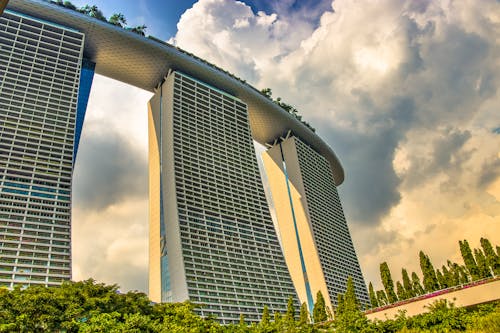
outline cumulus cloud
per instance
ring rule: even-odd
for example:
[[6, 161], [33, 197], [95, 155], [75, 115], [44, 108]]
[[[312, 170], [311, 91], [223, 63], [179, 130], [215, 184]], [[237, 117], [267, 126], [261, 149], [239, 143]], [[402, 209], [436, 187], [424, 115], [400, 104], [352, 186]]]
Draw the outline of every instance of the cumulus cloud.
[[[191, 50], [246, 79], [259, 88], [271, 87], [275, 95], [297, 106], [304, 116], [337, 152], [346, 170], [347, 178], [340, 191], [362, 263], [369, 280], [375, 280], [378, 263], [384, 259], [399, 265], [412, 263], [416, 259], [404, 253], [426, 249], [439, 261], [449, 256], [456, 257], [456, 240], [466, 237], [475, 242], [477, 237], [488, 236], [498, 243], [500, 217], [498, 195], [499, 156], [500, 136], [493, 129], [498, 127], [500, 56], [498, 33], [500, 26], [500, 4], [494, 1], [449, 1], [445, 2], [384, 0], [378, 1], [359, 0], [353, 1], [337, 0], [321, 16], [316, 27], [305, 34], [295, 34], [284, 11], [276, 15], [251, 12], [244, 4], [210, 0], [201, 0], [181, 18], [174, 41], [181, 47]], [[256, 23], [264, 15], [269, 18], [263, 26]], [[223, 34], [225, 43], [219, 43], [218, 34]], [[245, 22], [235, 27], [234, 22]]]
[[147, 150], [147, 101], [151, 97], [151, 93], [96, 75], [93, 84], [75, 167], [73, 186], [72, 243], [73, 259], [73, 279], [77, 280], [91, 278], [107, 283], [118, 283], [122, 290], [136, 290], [147, 291], [147, 263], [148, 259], [147, 244], [148, 237]]
[[141, 198], [147, 196], [147, 162], [143, 152], [133, 146], [117, 132], [104, 130], [84, 138], [80, 150], [79, 168], [75, 178], [75, 184], [74, 199], [79, 207], [91, 210], [101, 210], [113, 205], [118, 204], [128, 198]]
[[120, 289], [124, 291], [131, 290], [147, 291], [148, 229], [147, 217], [148, 207], [147, 197], [140, 200], [127, 200], [98, 212], [93, 212], [84, 208], [77, 207], [73, 211], [73, 257], [73, 280], [79, 280], [93, 278], [101, 282], [120, 285]]
[[[266, 12], [254, 12], [241, 1], [201, 0], [183, 14], [178, 24], [178, 32], [171, 42], [236, 74], [259, 88], [271, 87], [274, 94], [295, 105], [337, 153], [346, 171], [346, 180], [339, 190], [366, 280], [378, 281], [378, 264], [388, 260], [396, 276], [401, 266], [418, 271], [416, 256], [421, 248], [426, 251], [437, 265], [445, 259], [459, 260], [457, 241], [467, 237], [475, 247], [483, 235], [500, 245], [500, 141], [498, 115], [500, 76], [500, 4], [495, 1], [463, 1], [337, 0], [333, 3], [317, 2], [280, 1], [268, 2]], [[145, 186], [138, 179], [145, 179], [146, 143], [147, 133], [146, 102], [151, 95], [99, 77], [95, 82], [82, 139], [89, 134], [87, 150], [82, 142], [75, 172], [74, 247], [76, 277], [92, 276], [133, 289], [144, 290], [147, 277], [147, 212]], [[106, 173], [113, 181], [108, 192], [98, 177], [80, 177], [86, 168]], [[116, 176], [104, 170], [107, 166], [115, 170]], [[103, 147], [107, 153], [97, 152], [97, 147]]]

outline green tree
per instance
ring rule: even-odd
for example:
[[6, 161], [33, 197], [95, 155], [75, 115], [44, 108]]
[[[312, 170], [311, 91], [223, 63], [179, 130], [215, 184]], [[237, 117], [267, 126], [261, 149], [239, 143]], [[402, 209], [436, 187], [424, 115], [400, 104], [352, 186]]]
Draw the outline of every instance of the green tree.
[[293, 331], [295, 327], [295, 309], [293, 296], [290, 296], [288, 300], [287, 306], [287, 310], [285, 316], [285, 320], [286, 326], [288, 331]]
[[418, 276], [415, 272], [412, 272], [412, 287], [415, 294], [415, 296], [423, 295], [425, 292]]
[[272, 99], [272, 92], [271, 88], [265, 88], [261, 90], [261, 93], [268, 98]]
[[245, 326], [245, 327], [247, 326], [245, 321], [245, 317], [243, 313], [240, 313], [239, 322], [239, 326], [242, 327], [240, 326]]
[[460, 251], [466, 267], [471, 277], [472, 281], [474, 281], [480, 279], [479, 269], [478, 268], [472, 253], [471, 249], [467, 240], [462, 240], [464, 241], [459, 241], [459, 243]]
[[379, 306], [381, 306], [388, 305], [389, 303], [386, 295], [384, 291], [385, 290], [378, 290], [376, 293]]
[[262, 316], [261, 320], [258, 326], [258, 331], [263, 333], [271, 331], [270, 330], [270, 325], [271, 327], [270, 320], [270, 316], [269, 309], [267, 305], [265, 305], [263, 309]]
[[126, 19], [124, 15], [120, 13], [115, 13], [109, 18], [108, 22], [112, 24], [120, 27], [124, 27], [127, 23]]
[[392, 303], [396, 302], [398, 300], [396, 294], [394, 290], [394, 284], [387, 262], [384, 262], [380, 264], [380, 273], [383, 286], [384, 286], [385, 292], [389, 302]]
[[448, 287], [448, 285], [444, 275], [438, 268], [436, 271], [436, 277], [438, 281], [440, 288], [440, 289], [444, 289]]
[[145, 36], [145, 32], [147, 28], [147, 26], [145, 25], [141, 25], [139, 26], [133, 27], [129, 29], [131, 31], [135, 33], [140, 35]]
[[419, 252], [420, 262], [420, 266], [422, 271], [423, 277], [423, 285], [426, 292], [430, 292], [434, 291], [439, 290], [440, 286], [436, 276], [436, 272], [431, 262], [429, 257], [422, 251]]
[[337, 295], [337, 303], [336, 314], [337, 316], [342, 314], [344, 310], [344, 294], [340, 293], [338, 294]]
[[407, 299], [406, 292], [403, 286], [400, 281], [397, 281], [396, 284], [396, 290], [397, 296], [399, 300], [403, 300]]
[[402, 270], [402, 276], [403, 286], [405, 290], [406, 294], [406, 298], [411, 298], [416, 296], [414, 291], [413, 288], [412, 283], [408, 274], [407, 270], [404, 267]]
[[77, 8], [74, 4], [69, 1], [64, 1], [63, 4], [63, 6], [67, 8], [72, 10], [76, 10]]
[[313, 308], [313, 319], [314, 323], [317, 323], [322, 322], [327, 320], [326, 306], [324, 298], [321, 292], [322, 291], [318, 291], [316, 295], [316, 301]]
[[488, 265], [491, 269], [495, 275], [500, 275], [500, 256], [497, 255], [494, 250], [489, 240], [485, 238], [481, 238], [480, 240], [481, 246], [486, 257], [486, 261]]
[[304, 326], [302, 325], [309, 324], [310, 320], [309, 317], [309, 313], [308, 308], [306, 303], [305, 302], [301, 304], [299, 320], [299, 325]]
[[354, 284], [351, 276], [347, 281], [345, 294], [343, 296], [343, 303], [342, 310], [337, 312], [338, 313], [335, 319], [335, 326], [337, 331], [344, 332], [358, 332], [364, 329], [368, 324], [368, 322], [362, 311], [361, 311], [359, 302], [356, 297], [355, 293]]
[[283, 332], [285, 328], [284, 325], [282, 316], [280, 312], [275, 312], [274, 315], [274, 320], [273, 324], [274, 328], [277, 332]]
[[91, 5], [86, 5], [78, 10], [81, 12], [91, 17], [93, 17], [99, 20], [103, 21], [107, 21], [101, 10], [95, 5], [89, 6]]
[[379, 306], [376, 294], [373, 287], [372, 282], [370, 282], [369, 285], [369, 296], [372, 309], [373, 308], [375, 308]]
[[490, 268], [487, 262], [487, 260], [484, 254], [481, 250], [476, 248], [475, 250], [474, 248], [474, 253], [476, 264], [477, 262], [478, 271], [480, 278], [486, 278], [491, 277], [491, 273]]

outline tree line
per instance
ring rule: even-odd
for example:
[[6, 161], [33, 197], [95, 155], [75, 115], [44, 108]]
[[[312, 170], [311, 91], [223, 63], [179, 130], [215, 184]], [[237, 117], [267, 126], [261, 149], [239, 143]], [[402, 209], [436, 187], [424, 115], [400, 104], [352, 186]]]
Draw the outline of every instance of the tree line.
[[391, 304], [397, 302], [440, 290], [461, 285], [467, 283], [500, 275], [500, 247], [496, 245], [496, 252], [489, 240], [485, 238], [480, 239], [481, 248], [475, 248], [472, 250], [467, 240], [459, 241], [460, 252], [463, 259], [464, 264], [455, 263], [449, 260], [441, 268], [435, 269], [428, 255], [421, 251], [419, 253], [420, 266], [423, 278], [421, 283], [419, 276], [414, 271], [410, 275], [406, 269], [402, 267], [401, 274], [402, 279], [395, 284], [393, 279], [387, 262], [380, 263], [380, 277], [383, 285], [383, 289], [375, 291], [371, 282], [369, 284], [370, 307], [374, 308]]
[[140, 35], [145, 36], [146, 25], [141, 25], [133, 27], [127, 27], [127, 21], [124, 15], [120, 13], [114, 13], [108, 20], [105, 16], [101, 10], [95, 5], [86, 5], [78, 9], [74, 4], [69, 1], [57, 0], [50, 0], [50, 2], [69, 9], [74, 10], [89, 16], [97, 19], [125, 29], [131, 31]]
[[143, 332], [230, 333], [272, 333], [369, 332], [447, 332], [454, 331], [477, 332], [497, 332], [500, 325], [500, 302], [475, 307], [471, 309], [457, 308], [443, 300], [429, 306], [429, 312], [409, 318], [403, 312], [393, 319], [371, 321], [367, 319], [354, 293], [354, 284], [349, 277], [345, 293], [340, 296], [338, 306], [331, 313], [325, 306], [324, 298], [318, 293], [311, 319], [306, 305], [302, 304], [299, 313], [295, 310], [293, 298], [289, 299], [286, 313], [276, 312], [271, 314], [267, 305], [263, 309], [261, 322], [249, 324], [242, 315], [238, 323], [223, 326], [213, 317], [202, 318], [194, 312], [198, 306], [190, 302], [156, 304], [149, 301], [146, 294], [138, 292], [119, 293], [117, 286], [98, 283], [91, 279], [79, 282], [66, 282], [57, 287], [31, 286], [25, 289], [16, 288], [12, 290], [0, 289], [0, 332]]

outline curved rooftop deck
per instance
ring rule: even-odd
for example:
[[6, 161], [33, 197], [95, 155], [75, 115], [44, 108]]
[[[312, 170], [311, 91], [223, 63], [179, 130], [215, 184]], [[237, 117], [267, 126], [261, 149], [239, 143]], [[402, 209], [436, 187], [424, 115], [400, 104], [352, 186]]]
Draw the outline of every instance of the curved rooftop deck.
[[207, 62], [172, 45], [153, 38], [148, 38], [66, 8], [40, 0], [10, 0], [7, 9], [16, 11], [78, 30], [85, 33], [85, 45], [84, 56], [96, 63], [96, 73], [152, 92], [170, 70], [178, 70], [201, 80], [239, 98], [248, 105], [249, 117], [253, 138], [261, 144], [272, 143], [278, 138], [291, 131], [327, 159], [331, 165], [336, 185], [340, 185], [344, 179], [344, 171], [339, 160], [331, 148], [317, 135], [298, 120], [246, 82]]

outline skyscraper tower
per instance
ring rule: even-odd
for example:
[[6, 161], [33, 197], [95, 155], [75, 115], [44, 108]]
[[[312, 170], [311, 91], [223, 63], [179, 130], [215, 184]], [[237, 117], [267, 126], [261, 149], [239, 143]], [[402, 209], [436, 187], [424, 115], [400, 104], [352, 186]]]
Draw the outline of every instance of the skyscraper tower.
[[[38, 0], [11, 0], [0, 20], [0, 286], [56, 285], [71, 277], [71, 196], [72, 174], [94, 69], [98, 73], [154, 93], [149, 105], [150, 176], [150, 296], [155, 301], [180, 301], [188, 299], [206, 306], [199, 311], [203, 315], [215, 314], [224, 322], [235, 322], [243, 312], [249, 320], [258, 321], [263, 305], [269, 305], [271, 311], [285, 311], [288, 296], [298, 294], [299, 300], [312, 305], [316, 292], [321, 290], [329, 305], [335, 304], [336, 293], [343, 292], [347, 276], [353, 276], [359, 299], [367, 300], [366, 291], [336, 190], [344, 178], [343, 168], [332, 149], [313, 131], [246, 82], [209, 63], [178, 48], [151, 37], [145, 37], [48, 1]], [[275, 230], [265, 197], [252, 140], [272, 146], [264, 157], [277, 218]]]
[[272, 202], [276, 215], [277, 229], [290, 273], [301, 302], [306, 302], [311, 311], [318, 291], [322, 293], [328, 307], [337, 306], [337, 294], [345, 292], [346, 281], [350, 275], [353, 279], [357, 298], [363, 304], [368, 303], [367, 291], [338, 195], [331, 167], [325, 158], [297, 137], [290, 134], [285, 138], [281, 138], [262, 155], [271, 192]]
[[94, 63], [83, 60], [84, 35], [77, 30], [7, 10], [0, 18], [0, 259], [0, 286], [56, 285], [71, 278], [71, 195], [72, 173], [89, 92], [93, 76]]
[[237, 322], [242, 312], [248, 320], [259, 320], [264, 305], [268, 305], [271, 311], [285, 311], [288, 297], [296, 295], [272, 222], [259, 172], [248, 121], [247, 106], [239, 99], [180, 72], [170, 72], [149, 103], [150, 170], [150, 297], [155, 301], [181, 301], [188, 300], [205, 305], [199, 312], [203, 315], [215, 315], [224, 322]]

